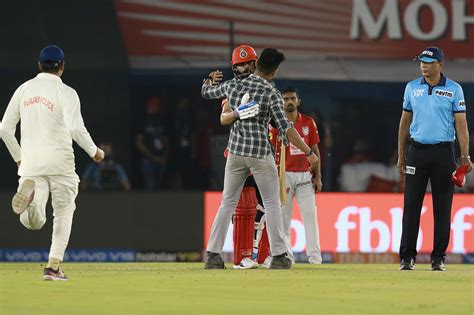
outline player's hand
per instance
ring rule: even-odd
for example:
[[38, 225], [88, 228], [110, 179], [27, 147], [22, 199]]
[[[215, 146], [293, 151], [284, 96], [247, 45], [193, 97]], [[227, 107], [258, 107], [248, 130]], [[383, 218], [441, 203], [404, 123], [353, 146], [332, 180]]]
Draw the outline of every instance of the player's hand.
[[322, 182], [321, 177], [316, 177], [312, 179], [313, 186], [315, 193], [318, 193], [322, 191], [322, 186], [323, 186]]
[[472, 164], [471, 160], [467, 157], [462, 157], [460, 160], [461, 165], [466, 165], [468, 166], [467, 171], [468, 174], [472, 169]]
[[102, 149], [98, 148], [97, 149], [95, 156], [93, 158], [94, 162], [99, 163], [104, 159], [105, 155], [104, 151]]
[[406, 171], [406, 157], [402, 155], [401, 157], [400, 155], [398, 156], [397, 167], [399, 171], [400, 175], [404, 175]]
[[221, 71], [217, 70], [210, 72], [208, 76], [211, 80], [212, 81], [212, 85], [217, 85], [221, 82], [223, 77], [223, 73]]
[[314, 154], [312, 154], [308, 156], [307, 157], [308, 160], [310, 164], [310, 168], [313, 169], [317, 166], [317, 164], [319, 161], [319, 159], [316, 154], [312, 153]]

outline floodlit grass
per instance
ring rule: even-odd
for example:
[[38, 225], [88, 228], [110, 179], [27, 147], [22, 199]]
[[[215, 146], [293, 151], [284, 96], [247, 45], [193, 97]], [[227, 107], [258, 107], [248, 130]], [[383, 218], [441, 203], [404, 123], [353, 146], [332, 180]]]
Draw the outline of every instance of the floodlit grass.
[[203, 270], [203, 263], [84, 263], [78, 264], [64, 263], [62, 267], [71, 280], [67, 282], [52, 282], [42, 281], [42, 263], [2, 263], [0, 267], [0, 315], [85, 314], [89, 315], [154, 314], [381, 314], [450, 314], [474, 314], [474, 265], [447, 265], [447, 272], [432, 272], [429, 265], [418, 264], [416, 271], [398, 271], [398, 266], [386, 264], [358, 265], [331, 264], [319, 265], [296, 264], [292, 270]]

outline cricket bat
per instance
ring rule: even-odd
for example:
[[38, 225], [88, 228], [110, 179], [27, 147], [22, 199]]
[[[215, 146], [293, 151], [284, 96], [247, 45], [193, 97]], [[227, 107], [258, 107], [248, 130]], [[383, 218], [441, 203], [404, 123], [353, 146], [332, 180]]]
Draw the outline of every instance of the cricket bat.
[[280, 201], [283, 206], [287, 203], [286, 184], [286, 148], [284, 144], [284, 142], [282, 138], [280, 138], [280, 154], [279, 175], [279, 185]]

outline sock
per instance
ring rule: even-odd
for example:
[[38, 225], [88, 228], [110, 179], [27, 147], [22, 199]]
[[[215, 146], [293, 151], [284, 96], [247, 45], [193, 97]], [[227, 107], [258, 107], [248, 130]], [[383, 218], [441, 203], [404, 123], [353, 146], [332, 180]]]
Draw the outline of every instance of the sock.
[[60, 260], [59, 259], [50, 257], [48, 263], [47, 268], [50, 268], [56, 271], [59, 269]]

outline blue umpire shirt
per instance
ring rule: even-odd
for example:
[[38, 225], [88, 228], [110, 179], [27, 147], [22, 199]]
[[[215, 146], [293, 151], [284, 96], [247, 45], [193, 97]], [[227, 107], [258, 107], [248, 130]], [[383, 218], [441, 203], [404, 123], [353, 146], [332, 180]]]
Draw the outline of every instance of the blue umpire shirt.
[[442, 142], [455, 142], [455, 136], [454, 113], [465, 112], [466, 108], [462, 87], [456, 82], [447, 78], [443, 75], [436, 86], [430, 86], [423, 76], [409, 82], [406, 86], [402, 110], [413, 113], [412, 120], [410, 127], [410, 135], [413, 140], [419, 143], [426, 144], [436, 144]]

